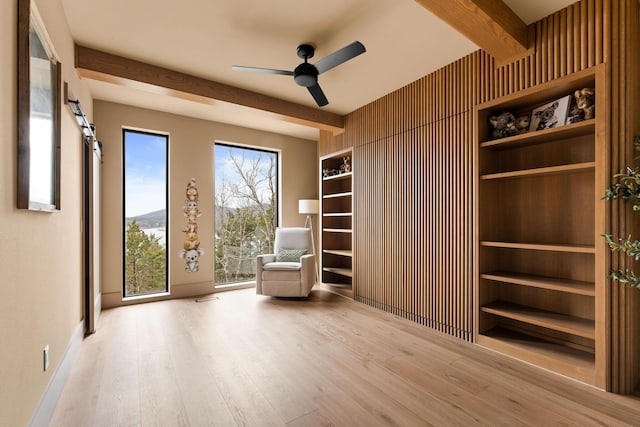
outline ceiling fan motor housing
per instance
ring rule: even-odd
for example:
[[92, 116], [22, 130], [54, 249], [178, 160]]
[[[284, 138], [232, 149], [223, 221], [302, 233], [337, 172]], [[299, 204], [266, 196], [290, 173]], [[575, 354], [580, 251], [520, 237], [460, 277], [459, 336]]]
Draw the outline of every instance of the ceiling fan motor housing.
[[309, 87], [313, 86], [317, 84], [318, 76], [318, 71], [314, 65], [305, 62], [297, 66], [294, 71], [294, 81], [299, 85], [305, 87]]

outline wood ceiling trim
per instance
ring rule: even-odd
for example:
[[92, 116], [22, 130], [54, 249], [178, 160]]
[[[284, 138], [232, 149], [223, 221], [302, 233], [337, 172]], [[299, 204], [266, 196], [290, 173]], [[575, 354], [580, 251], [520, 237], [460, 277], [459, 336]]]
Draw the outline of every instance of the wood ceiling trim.
[[344, 128], [344, 116], [286, 101], [273, 97], [160, 67], [86, 47], [75, 45], [75, 66], [81, 77], [137, 88], [165, 95], [206, 103], [214, 103], [222, 102], [272, 113], [276, 117], [285, 121], [335, 132], [342, 132]]
[[529, 45], [527, 25], [505, 4], [499, 0], [415, 0], [421, 5], [451, 26], [498, 60], [503, 60], [526, 54]]

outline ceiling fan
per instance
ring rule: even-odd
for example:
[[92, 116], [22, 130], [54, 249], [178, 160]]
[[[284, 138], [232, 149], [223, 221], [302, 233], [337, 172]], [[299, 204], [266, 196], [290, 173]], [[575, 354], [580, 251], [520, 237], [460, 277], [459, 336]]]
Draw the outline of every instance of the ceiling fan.
[[295, 82], [299, 85], [307, 88], [316, 102], [321, 107], [327, 105], [328, 101], [324, 93], [318, 83], [318, 75], [323, 73], [341, 64], [350, 60], [366, 51], [364, 45], [358, 41], [356, 41], [318, 61], [314, 64], [311, 64], [307, 61], [314, 56], [315, 50], [314, 46], [307, 44], [302, 44], [297, 47], [297, 56], [305, 60], [292, 71], [254, 67], [236, 66], [231, 66], [234, 71], [241, 71], [256, 72], [270, 74], [293, 76]]

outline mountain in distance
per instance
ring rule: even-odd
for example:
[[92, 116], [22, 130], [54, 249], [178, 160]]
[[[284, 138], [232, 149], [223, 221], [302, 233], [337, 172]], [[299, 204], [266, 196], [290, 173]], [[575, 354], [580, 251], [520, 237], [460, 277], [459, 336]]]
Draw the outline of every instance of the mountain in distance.
[[[157, 228], [166, 228], [166, 209], [155, 211], [132, 217], [127, 217], [125, 220], [127, 226], [135, 219], [136, 221], [142, 229]], [[215, 206], [215, 224], [216, 228], [220, 226], [222, 220], [228, 215], [237, 211], [237, 208]], [[253, 206], [249, 208], [253, 210], [258, 210], [257, 206]]]
[[133, 217], [126, 218], [126, 224], [128, 225], [135, 219], [136, 221], [142, 229], [153, 228], [166, 228], [166, 208], [161, 210], [155, 211]]

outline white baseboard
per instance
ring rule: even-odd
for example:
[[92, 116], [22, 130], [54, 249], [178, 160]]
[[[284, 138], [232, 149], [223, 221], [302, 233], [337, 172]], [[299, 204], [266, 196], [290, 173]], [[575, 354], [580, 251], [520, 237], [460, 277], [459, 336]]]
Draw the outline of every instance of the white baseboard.
[[29, 425], [34, 427], [47, 426], [51, 419], [70, 373], [70, 371], [84, 336], [84, 320], [79, 323], [74, 332], [67, 347], [60, 363], [52, 376], [46, 389], [41, 398], [37, 408], [33, 415]]

